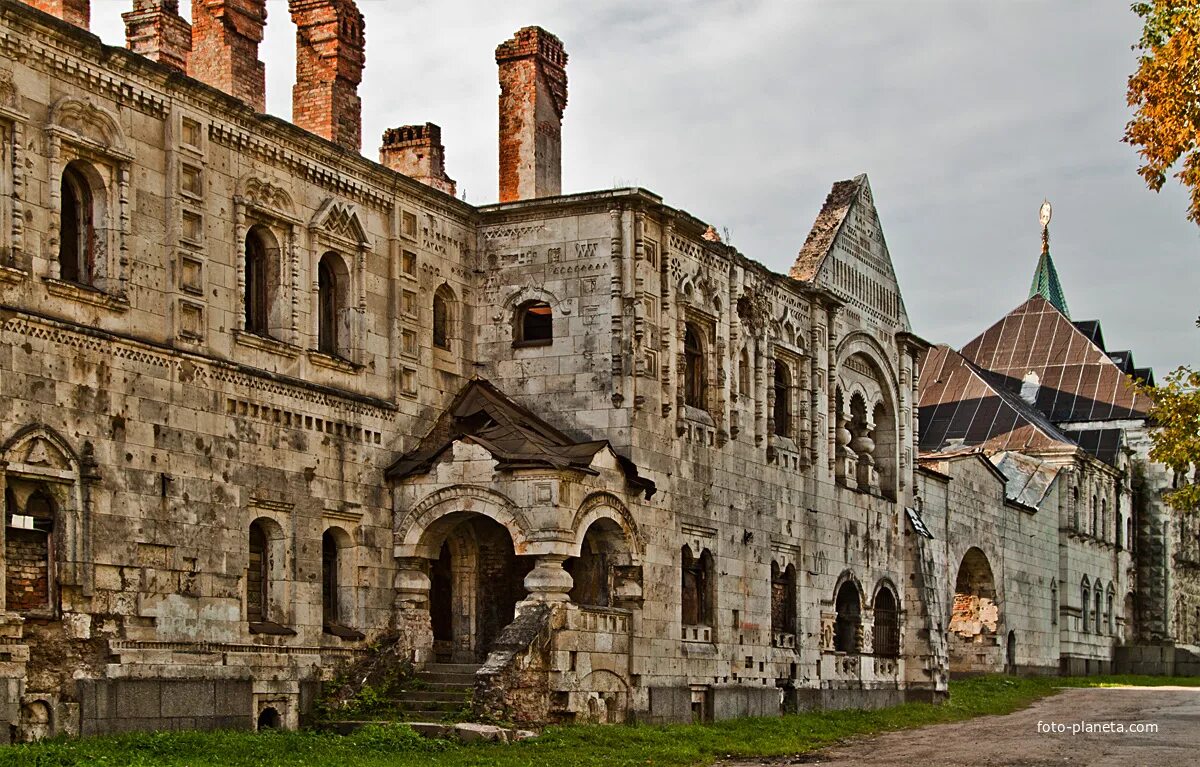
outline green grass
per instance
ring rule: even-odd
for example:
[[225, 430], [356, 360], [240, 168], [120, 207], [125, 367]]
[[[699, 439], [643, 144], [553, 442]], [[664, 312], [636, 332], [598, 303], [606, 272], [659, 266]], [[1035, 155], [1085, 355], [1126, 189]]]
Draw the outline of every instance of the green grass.
[[832, 711], [805, 713], [776, 718], [735, 720], [706, 725], [554, 727], [535, 740], [509, 745], [462, 745], [424, 739], [401, 725], [368, 728], [348, 737], [311, 733], [156, 733], [71, 740], [61, 739], [0, 749], [0, 767], [68, 767], [102, 765], [117, 767], [310, 767], [333, 765], [352, 767], [464, 766], [537, 767], [616, 765], [666, 767], [705, 765], [722, 758], [783, 756], [820, 748], [850, 737], [987, 715], [1010, 713], [1064, 687], [1135, 685], [1200, 685], [1200, 679], [1121, 676], [1078, 678], [1021, 678], [990, 676], [951, 682], [951, 700], [943, 705], [907, 704], [877, 711]]

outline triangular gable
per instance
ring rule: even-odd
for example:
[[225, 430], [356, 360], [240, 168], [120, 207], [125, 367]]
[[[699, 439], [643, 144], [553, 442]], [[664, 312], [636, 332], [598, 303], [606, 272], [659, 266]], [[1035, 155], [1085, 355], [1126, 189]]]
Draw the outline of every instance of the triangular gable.
[[794, 279], [814, 283], [831, 291], [848, 304], [876, 321], [907, 331], [910, 326], [867, 176], [862, 174], [852, 179], [834, 184], [789, 274]]
[[996, 375], [1001, 386], [1010, 392], [1020, 392], [1023, 383], [1036, 377], [1038, 387], [1034, 406], [1054, 424], [1144, 418], [1151, 404], [1146, 397], [1129, 387], [1125, 373], [1109, 356], [1054, 306], [1039, 295], [1027, 300], [963, 348], [961, 353], [974, 364]]

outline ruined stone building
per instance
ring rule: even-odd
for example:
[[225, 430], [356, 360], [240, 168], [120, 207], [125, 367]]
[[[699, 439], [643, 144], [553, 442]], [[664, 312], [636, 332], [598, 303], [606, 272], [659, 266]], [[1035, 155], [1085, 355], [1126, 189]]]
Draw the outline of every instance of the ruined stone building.
[[1135, 367], [1132, 352], [1107, 350], [1099, 321], [1073, 321], [1049, 249], [1049, 206], [1044, 207], [1043, 249], [1028, 299], [958, 351], [939, 344], [924, 356], [920, 384], [920, 483], [925, 523], [945, 542], [942, 566], [955, 591], [947, 622], [951, 671], [1014, 670], [1022, 671], [1196, 673], [1198, 593], [1195, 525], [1171, 516], [1160, 497], [1174, 482], [1164, 466], [1150, 461], [1149, 399], [1129, 384], [1134, 379], [1153, 385], [1153, 371]]
[[[298, 45], [293, 124], [264, 114], [263, 0], [194, 0], [190, 26], [171, 0], [138, 0], [125, 15], [129, 49], [107, 47], [87, 31], [88, 1], [0, 2], [0, 485], [5, 521], [0, 549], [0, 737], [155, 728], [297, 726], [331, 671], [392, 632], [415, 664], [474, 671], [477, 706], [505, 718], [530, 721], [674, 721], [778, 713], [784, 707], [865, 706], [944, 697], [949, 663], [994, 664], [1001, 634], [1019, 621], [1108, 621], [1124, 630], [1130, 561], [1119, 530], [1130, 517], [1126, 477], [1104, 447], [1054, 450], [1050, 442], [1085, 426], [1051, 423], [993, 382], [997, 397], [1030, 422], [1030, 444], [1010, 445], [1011, 463], [959, 457], [944, 438], [918, 461], [917, 362], [930, 346], [912, 334], [866, 176], [835, 183], [789, 275], [774, 274], [721, 241], [712, 227], [641, 188], [560, 194], [561, 122], [567, 102], [567, 54], [556, 36], [532, 26], [498, 46], [500, 203], [476, 207], [455, 199], [438, 126], [426, 123], [387, 130], [376, 163], [360, 154], [365, 22], [352, 0], [291, 0]], [[1103, 658], [1102, 631], [1055, 632], [1044, 626], [1017, 645], [1015, 666], [1054, 667], [1057, 656]], [[1063, 539], [1071, 553], [1057, 584], [1009, 578], [1011, 540], [1036, 531], [1045, 547], [1022, 555], [1048, 563]], [[930, 360], [992, 382], [975, 346], [958, 355], [934, 348]], [[1059, 532], [1059, 522], [1103, 500], [1104, 525]], [[1082, 573], [1105, 589], [1098, 607], [1080, 607], [1072, 583]], [[968, 547], [952, 533], [974, 534], [964, 514], [1001, 516]], [[968, 561], [961, 601], [946, 579]]]

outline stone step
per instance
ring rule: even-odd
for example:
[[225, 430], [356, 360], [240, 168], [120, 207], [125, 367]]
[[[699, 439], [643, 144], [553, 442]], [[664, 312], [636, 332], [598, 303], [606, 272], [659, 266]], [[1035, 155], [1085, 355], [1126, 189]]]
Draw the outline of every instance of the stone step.
[[474, 673], [438, 672], [423, 671], [417, 673], [417, 678], [428, 683], [445, 683], [473, 687], [475, 679]]
[[413, 722], [439, 723], [443, 721], [449, 712], [437, 710], [414, 710], [403, 712], [403, 719], [400, 721]]
[[420, 692], [440, 692], [453, 693], [461, 695], [468, 695], [474, 690], [474, 682], [469, 683], [447, 682], [435, 682], [422, 679], [420, 688], [410, 691], [415, 693]]
[[453, 712], [462, 711], [467, 703], [465, 699], [453, 700], [442, 700], [414, 697], [407, 697], [391, 701], [397, 710], [405, 712], [416, 711], [424, 711]]
[[477, 664], [432, 663], [426, 665], [425, 671], [441, 673], [454, 673], [474, 675], [478, 671], [481, 666]]
[[406, 690], [392, 700], [413, 700], [450, 701], [462, 702], [471, 699], [471, 688], [457, 688], [450, 690], [439, 690], [423, 687], [419, 689]]

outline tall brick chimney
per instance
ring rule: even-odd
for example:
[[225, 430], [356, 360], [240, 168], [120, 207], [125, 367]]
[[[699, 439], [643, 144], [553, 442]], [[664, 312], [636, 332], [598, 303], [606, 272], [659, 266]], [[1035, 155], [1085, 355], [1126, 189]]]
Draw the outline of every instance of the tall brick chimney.
[[28, 4], [38, 9], [84, 29], [90, 29], [90, 0], [25, 0]]
[[445, 156], [440, 127], [428, 122], [423, 125], [409, 125], [386, 130], [380, 150], [380, 163], [396, 171], [450, 195], [456, 196], [456, 182], [446, 175], [444, 163]]
[[354, 151], [361, 150], [361, 100], [357, 93], [365, 63], [364, 18], [353, 0], [289, 0], [289, 11], [297, 27], [296, 82], [293, 91], [293, 123]]
[[499, 99], [499, 198], [501, 202], [557, 195], [561, 193], [561, 122], [567, 99], [566, 54], [560, 39], [539, 27], [525, 27], [495, 50], [501, 90]]
[[265, 112], [265, 66], [258, 58], [258, 47], [263, 38], [267, 15], [265, 0], [192, 0], [192, 53], [188, 59], [187, 70], [189, 75], [245, 101], [259, 112]]
[[158, 62], [186, 72], [188, 60], [192, 47], [192, 29], [190, 24], [179, 15], [179, 0], [135, 0], [133, 10], [122, 14], [126, 29], [127, 49]]

